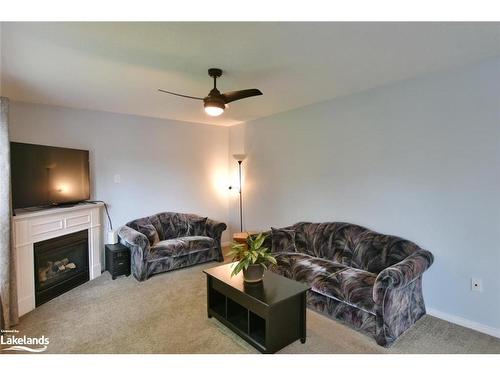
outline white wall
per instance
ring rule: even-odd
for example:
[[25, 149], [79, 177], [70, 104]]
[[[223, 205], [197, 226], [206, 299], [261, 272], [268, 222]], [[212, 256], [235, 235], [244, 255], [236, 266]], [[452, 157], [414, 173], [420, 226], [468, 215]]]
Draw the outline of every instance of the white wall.
[[[129, 220], [163, 211], [191, 212], [225, 222], [227, 218], [228, 200], [227, 196], [228, 129], [223, 127], [185, 123], [143, 117], [16, 102], [11, 102], [10, 113], [10, 133], [12, 141], [42, 144], [90, 150], [92, 189], [92, 198], [108, 202], [115, 229]], [[121, 184], [114, 183], [114, 174], [121, 175]], [[222, 240], [229, 238], [227, 230]]]
[[3, 24], [4, 23], [0, 22], [0, 97], [2, 94], [2, 80], [3, 82], [2, 69], [3, 51], [3, 47], [2, 49], [3, 44], [2, 33]]
[[[360, 224], [381, 232], [398, 235], [414, 241], [435, 254], [435, 263], [423, 278], [426, 303], [430, 309], [465, 319], [490, 331], [500, 332], [500, 107], [500, 59], [493, 59], [477, 65], [407, 81], [260, 119], [231, 129], [232, 139], [243, 133], [248, 158], [245, 162], [244, 211], [247, 230], [265, 230], [271, 226], [285, 226], [301, 220], [322, 221], [346, 221]], [[482, 278], [483, 293], [471, 292], [470, 277]], [[230, 216], [232, 227], [237, 227], [235, 200], [231, 200]]]

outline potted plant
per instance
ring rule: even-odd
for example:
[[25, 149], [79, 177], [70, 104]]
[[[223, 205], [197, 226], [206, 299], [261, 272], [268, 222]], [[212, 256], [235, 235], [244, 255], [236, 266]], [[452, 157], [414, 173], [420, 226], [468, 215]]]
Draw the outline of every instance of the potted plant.
[[263, 247], [263, 243], [267, 236], [262, 233], [261, 234], [249, 236], [247, 241], [248, 245], [244, 244], [233, 243], [231, 250], [227, 255], [232, 256], [232, 260], [238, 262], [233, 269], [231, 276], [234, 276], [243, 270], [243, 277], [245, 282], [254, 283], [262, 281], [264, 271], [267, 267], [266, 263], [276, 264], [276, 259], [271, 254], [269, 248]]

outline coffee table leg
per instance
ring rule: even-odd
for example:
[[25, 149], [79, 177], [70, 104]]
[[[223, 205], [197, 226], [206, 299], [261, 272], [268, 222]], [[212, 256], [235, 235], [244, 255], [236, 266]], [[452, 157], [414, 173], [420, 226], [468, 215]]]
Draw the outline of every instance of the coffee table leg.
[[210, 288], [211, 281], [209, 276], [207, 274], [207, 315], [209, 319], [213, 317], [212, 316], [210, 313], [210, 298], [211, 286]]
[[306, 293], [308, 292], [304, 292], [302, 298], [302, 304], [301, 308], [302, 316], [302, 338], [301, 336], [300, 341], [303, 345], [306, 341]]

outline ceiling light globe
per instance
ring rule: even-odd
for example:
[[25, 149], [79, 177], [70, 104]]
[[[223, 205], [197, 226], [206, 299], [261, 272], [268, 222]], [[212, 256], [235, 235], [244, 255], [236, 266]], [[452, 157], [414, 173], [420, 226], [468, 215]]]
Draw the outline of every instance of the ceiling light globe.
[[205, 111], [209, 116], [216, 117], [220, 115], [224, 112], [224, 109], [219, 107], [213, 106], [205, 106]]
[[224, 100], [219, 96], [215, 95], [218, 93], [212, 94], [211, 92], [212, 95], [204, 99], [204, 104], [205, 112], [210, 116], [216, 117], [222, 114], [226, 108]]

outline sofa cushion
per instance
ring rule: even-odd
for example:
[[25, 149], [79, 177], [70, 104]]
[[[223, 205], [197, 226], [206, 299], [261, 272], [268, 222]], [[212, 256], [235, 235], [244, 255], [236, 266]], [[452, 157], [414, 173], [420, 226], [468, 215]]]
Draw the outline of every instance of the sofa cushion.
[[201, 217], [197, 218], [190, 218], [188, 221], [188, 236], [205, 236], [207, 235], [206, 228], [208, 217]]
[[292, 274], [294, 279], [298, 281], [304, 282], [310, 285], [317, 280], [322, 280], [330, 276], [347, 268], [345, 265], [327, 260], [306, 255], [294, 263], [292, 267]]
[[150, 252], [147, 258], [149, 260], [167, 257], [175, 257], [210, 249], [216, 246], [215, 240], [211, 238], [203, 236], [190, 236], [186, 237], [182, 237], [160, 241], [150, 248]]
[[377, 275], [366, 271], [348, 267], [342, 264], [300, 253], [278, 253], [274, 255], [277, 261], [277, 265], [272, 267], [271, 270], [300, 282], [303, 282], [311, 286], [312, 291], [357, 307], [370, 313], [375, 313], [376, 307], [373, 297], [373, 288]]
[[149, 242], [151, 246], [160, 241], [159, 236], [157, 231], [155, 227], [151, 224], [137, 224], [136, 229], [147, 237]]
[[317, 225], [318, 224], [307, 222], [299, 222], [286, 229], [293, 229], [295, 232], [295, 244], [298, 252], [304, 253], [313, 256], [318, 256], [314, 251], [314, 242], [315, 238], [314, 235]]
[[279, 273], [287, 277], [309, 284], [318, 277], [327, 277], [338, 271], [345, 269], [347, 266], [319, 258], [313, 257], [309, 255], [300, 253], [277, 253], [273, 255], [277, 261], [276, 265], [271, 267], [272, 271]]
[[285, 252], [289, 253], [298, 252], [295, 244], [295, 231], [287, 229], [281, 229], [271, 228], [272, 246], [272, 253], [276, 253]]
[[411, 254], [420, 249], [417, 245], [400, 237], [378, 233], [358, 225], [341, 222], [334, 222], [316, 223], [300, 222], [284, 229], [295, 229], [295, 242], [297, 251], [346, 265], [353, 268], [365, 270], [369, 272], [378, 273], [384, 269], [401, 261]]
[[316, 277], [310, 284], [312, 290], [325, 296], [339, 300], [371, 313], [376, 314], [376, 305], [373, 299], [373, 288], [377, 275], [363, 270], [348, 267], [325, 277]]

